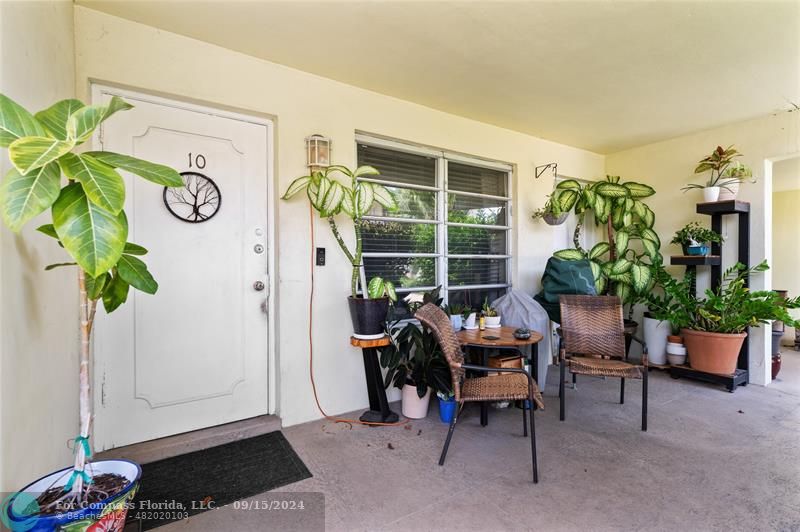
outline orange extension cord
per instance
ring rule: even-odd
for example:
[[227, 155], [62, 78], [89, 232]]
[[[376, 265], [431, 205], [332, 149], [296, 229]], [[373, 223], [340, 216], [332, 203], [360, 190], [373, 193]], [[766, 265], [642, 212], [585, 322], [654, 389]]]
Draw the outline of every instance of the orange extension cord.
[[314, 398], [319, 412], [327, 419], [336, 423], [356, 424], [372, 426], [400, 426], [409, 423], [408, 419], [392, 423], [370, 422], [366, 422], [359, 420], [335, 417], [327, 414], [323, 409], [320, 403], [314, 379], [313, 362], [313, 307], [314, 285], [314, 271], [315, 267], [314, 254], [315, 243], [314, 220], [314, 208], [309, 204], [310, 220], [311, 250], [310, 270], [311, 276], [311, 285], [309, 301], [309, 328], [308, 332], [309, 346], [309, 372]]

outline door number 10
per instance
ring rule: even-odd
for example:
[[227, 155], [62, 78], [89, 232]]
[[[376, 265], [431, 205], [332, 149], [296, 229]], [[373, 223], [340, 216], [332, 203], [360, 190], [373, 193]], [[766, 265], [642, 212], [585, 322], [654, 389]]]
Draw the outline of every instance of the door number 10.
[[206, 159], [204, 155], [198, 154], [194, 155], [190, 152], [188, 154], [189, 164], [189, 168], [195, 167], [200, 169], [204, 169], [206, 165]]

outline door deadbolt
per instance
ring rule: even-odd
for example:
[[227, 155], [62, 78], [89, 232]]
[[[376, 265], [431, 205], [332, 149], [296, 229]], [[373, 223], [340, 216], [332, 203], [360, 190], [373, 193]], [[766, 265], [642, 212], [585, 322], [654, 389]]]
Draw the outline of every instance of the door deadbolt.
[[264, 252], [264, 247], [260, 244], [256, 244], [254, 247], [254, 249], [255, 253], [260, 254]]
[[254, 290], [259, 291], [263, 291], [265, 287], [265, 286], [264, 282], [260, 281], [255, 281], [253, 284], [253, 286]]

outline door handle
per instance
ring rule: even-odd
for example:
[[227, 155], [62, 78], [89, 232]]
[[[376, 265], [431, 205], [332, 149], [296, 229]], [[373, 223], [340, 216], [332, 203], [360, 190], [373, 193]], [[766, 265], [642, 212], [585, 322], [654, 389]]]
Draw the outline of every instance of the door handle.
[[256, 281], [253, 283], [253, 287], [255, 291], [263, 291], [265, 288], [265, 283], [262, 281]]

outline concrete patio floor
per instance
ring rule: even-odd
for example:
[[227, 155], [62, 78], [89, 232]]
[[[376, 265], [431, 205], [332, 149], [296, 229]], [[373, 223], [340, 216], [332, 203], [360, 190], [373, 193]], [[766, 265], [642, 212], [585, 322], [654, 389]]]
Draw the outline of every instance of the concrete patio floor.
[[[540, 476], [538, 486], [531, 483], [529, 442], [521, 436], [521, 413], [518, 409], [490, 410], [490, 424], [484, 428], [479, 425], [477, 405], [468, 406], [459, 422], [444, 468], [436, 464], [446, 432], [433, 404], [428, 418], [400, 427], [362, 427], [319, 421], [284, 429], [284, 433], [314, 476], [276, 491], [281, 493], [322, 492], [325, 498], [325, 526], [326, 530], [760, 530], [800, 531], [800, 353], [785, 350], [782, 373], [769, 389], [750, 385], [731, 394], [716, 386], [671, 378], [660, 371], [651, 371], [649, 431], [639, 431], [641, 382], [630, 382], [626, 387], [626, 405], [618, 405], [618, 380], [578, 379], [578, 390], [567, 389], [567, 420], [558, 421], [557, 372], [551, 367], [545, 392], [546, 411], [536, 413]], [[162, 530], [303, 530], [312, 525], [290, 514], [237, 510], [228, 506], [171, 524]]]

